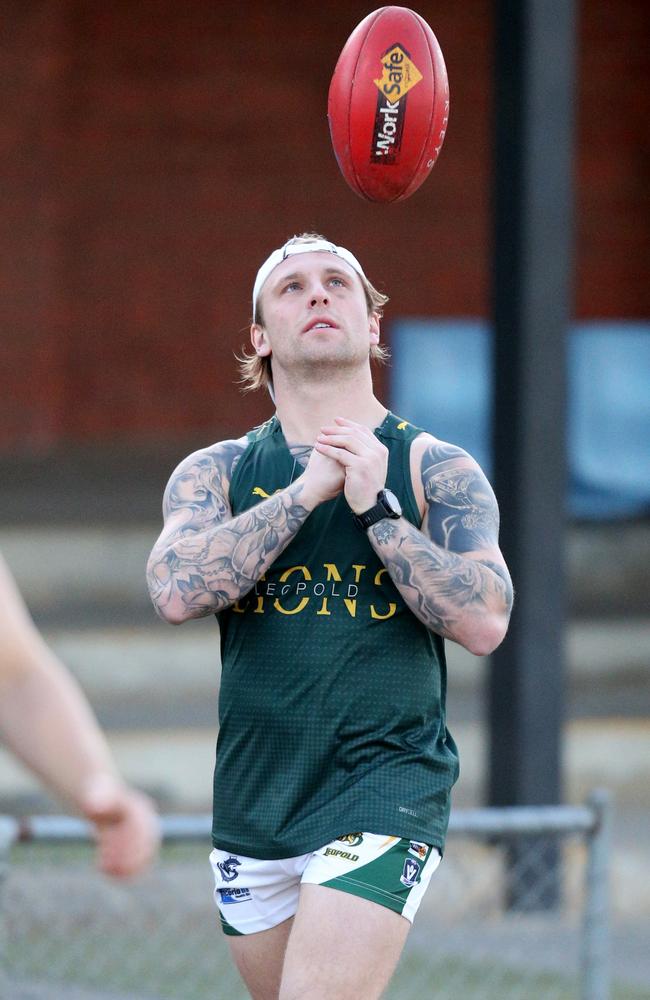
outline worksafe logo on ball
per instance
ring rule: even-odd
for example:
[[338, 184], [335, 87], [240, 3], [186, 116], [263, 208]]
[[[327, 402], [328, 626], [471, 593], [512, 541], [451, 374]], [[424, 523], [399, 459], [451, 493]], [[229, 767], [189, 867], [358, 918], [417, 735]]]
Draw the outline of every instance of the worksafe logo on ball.
[[413, 887], [416, 883], [420, 874], [420, 865], [418, 861], [412, 858], [407, 858], [404, 862], [403, 871], [400, 877], [400, 882], [407, 887]]
[[387, 164], [398, 162], [402, 138], [408, 92], [422, 80], [422, 75], [412, 61], [406, 49], [400, 43], [394, 43], [382, 56], [382, 74], [380, 78], [373, 81], [379, 90], [372, 142], [371, 162], [381, 162]]

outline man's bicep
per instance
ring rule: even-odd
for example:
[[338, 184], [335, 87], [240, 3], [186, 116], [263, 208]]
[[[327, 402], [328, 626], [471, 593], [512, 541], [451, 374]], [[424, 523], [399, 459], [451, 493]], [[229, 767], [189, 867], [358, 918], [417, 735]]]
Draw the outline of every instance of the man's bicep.
[[239, 441], [227, 441], [191, 455], [180, 464], [169, 479], [163, 498], [163, 514], [165, 521], [165, 534], [183, 531], [200, 531], [228, 520], [232, 517], [229, 495], [230, 480], [237, 461], [245, 448]]
[[460, 448], [432, 439], [423, 450], [420, 466], [420, 473], [425, 505], [422, 530], [433, 542], [450, 551], [467, 556], [491, 553], [498, 557], [499, 512], [495, 495], [485, 475], [476, 461]]
[[424, 492], [425, 508], [422, 530], [434, 543], [449, 551], [478, 562], [493, 573], [501, 582], [496, 586], [508, 604], [512, 603], [512, 585], [508, 569], [499, 547], [499, 512], [496, 498], [487, 478], [476, 461], [461, 449], [434, 440], [423, 452], [421, 464], [422, 487]]

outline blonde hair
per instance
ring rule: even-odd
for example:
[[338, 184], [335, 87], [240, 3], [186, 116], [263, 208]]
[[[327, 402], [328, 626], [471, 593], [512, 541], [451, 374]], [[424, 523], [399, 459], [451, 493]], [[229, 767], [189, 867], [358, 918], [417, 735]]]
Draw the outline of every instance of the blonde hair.
[[[271, 356], [261, 357], [254, 353], [249, 353], [244, 345], [240, 355], [236, 355], [240, 373], [239, 380], [243, 393], [269, 387], [272, 383], [272, 375]], [[378, 318], [382, 317], [384, 307], [388, 301], [388, 296], [378, 291], [365, 276], [359, 275], [364, 291], [369, 315], [376, 314]], [[371, 345], [369, 353], [370, 359], [379, 363], [384, 363], [391, 357], [388, 348], [382, 345]], [[292, 240], [292, 244], [309, 243], [327, 238], [315, 233], [303, 233]], [[264, 327], [264, 320], [259, 301], [255, 308], [254, 323]]]

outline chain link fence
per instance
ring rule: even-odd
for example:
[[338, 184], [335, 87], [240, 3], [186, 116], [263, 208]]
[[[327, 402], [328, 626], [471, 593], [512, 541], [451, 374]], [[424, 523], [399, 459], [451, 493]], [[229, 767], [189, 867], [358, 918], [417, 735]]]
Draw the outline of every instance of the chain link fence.
[[[539, 807], [458, 811], [453, 814], [445, 858], [425, 896], [386, 1000], [571, 1000], [628, 1000], [628, 994], [610, 994], [608, 985], [607, 940], [608, 812], [606, 798], [601, 792], [583, 807]], [[94, 871], [89, 827], [69, 817], [35, 817], [19, 826], [14, 820], [0, 818], [1, 914], [3, 969], [0, 996], [9, 1000], [245, 1000], [247, 995], [232, 964], [215, 914], [208, 861], [210, 817], [164, 816], [161, 862], [147, 876], [128, 884], [108, 880]]]

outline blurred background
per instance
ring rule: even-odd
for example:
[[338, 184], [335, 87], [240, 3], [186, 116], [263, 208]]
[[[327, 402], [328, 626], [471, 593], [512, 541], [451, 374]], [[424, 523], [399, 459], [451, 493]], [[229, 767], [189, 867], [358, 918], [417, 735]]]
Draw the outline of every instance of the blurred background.
[[[383, 326], [394, 362], [377, 373], [378, 394], [397, 412], [470, 450], [490, 472], [492, 176], [492, 4], [487, 0], [421, 2], [416, 9], [432, 24], [445, 55], [451, 87], [451, 115], [445, 146], [429, 180], [409, 201], [388, 207], [364, 203], [345, 186], [331, 150], [326, 119], [327, 88], [336, 59], [352, 28], [373, 6], [351, 0], [328, 3], [250, 2], [240, 5], [162, 0], [8, 0], [3, 4], [2, 259], [0, 402], [0, 546], [46, 639], [81, 680], [127, 777], [153, 794], [164, 810], [209, 809], [216, 723], [218, 632], [212, 620], [175, 630], [158, 622], [146, 596], [143, 565], [160, 528], [161, 493], [174, 466], [191, 450], [240, 434], [272, 413], [269, 397], [239, 392], [233, 355], [247, 341], [252, 283], [261, 260], [291, 235], [312, 229], [356, 252], [372, 282], [391, 297]], [[644, 1], [578, 2], [573, 323], [568, 333], [569, 395], [566, 557], [569, 584], [568, 667], [564, 754], [566, 800], [578, 802], [593, 785], [607, 785], [615, 793], [614, 907], [627, 938], [650, 928], [648, 825], [650, 810], [650, 165], [649, 10]], [[481, 804], [485, 793], [485, 663], [454, 647], [450, 652], [450, 721], [464, 760], [456, 805]], [[0, 813], [50, 810], [54, 805], [12, 758], [0, 753]], [[499, 497], [503, 519], [508, 517], [508, 497]]]

